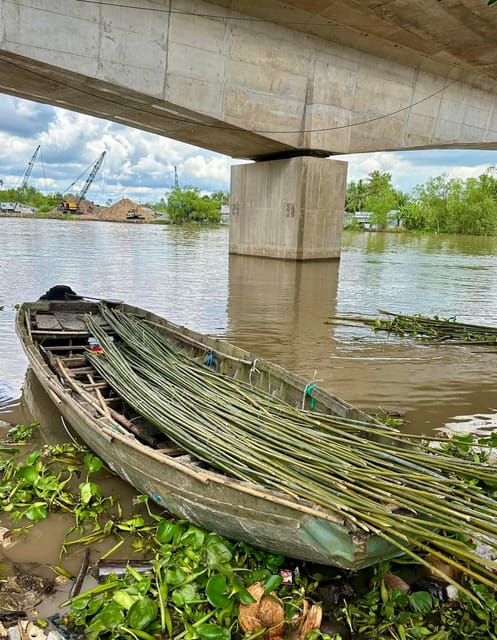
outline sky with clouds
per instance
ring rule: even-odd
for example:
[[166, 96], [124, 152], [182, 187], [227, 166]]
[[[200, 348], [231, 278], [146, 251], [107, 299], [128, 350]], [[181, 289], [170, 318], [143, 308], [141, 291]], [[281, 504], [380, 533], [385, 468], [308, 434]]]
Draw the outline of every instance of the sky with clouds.
[[[103, 164], [87, 195], [90, 200], [103, 205], [128, 197], [136, 203], [157, 203], [174, 185], [176, 167], [180, 186], [192, 185], [204, 192], [229, 189], [230, 166], [236, 161], [226, 156], [166, 138], [92, 117], [45, 105], [0, 94], [0, 178], [4, 188], [18, 187], [36, 147], [41, 146], [29, 179], [29, 184], [44, 193], [65, 192], [74, 184], [70, 190], [74, 194], [81, 189], [93, 166], [103, 151], [107, 151]], [[491, 165], [497, 165], [497, 151], [435, 150], [431, 151], [385, 152], [340, 156], [336, 158], [348, 161], [348, 180], [365, 179], [372, 170], [391, 172], [393, 186], [407, 193], [430, 178], [444, 173], [451, 177], [464, 178], [481, 175]]]

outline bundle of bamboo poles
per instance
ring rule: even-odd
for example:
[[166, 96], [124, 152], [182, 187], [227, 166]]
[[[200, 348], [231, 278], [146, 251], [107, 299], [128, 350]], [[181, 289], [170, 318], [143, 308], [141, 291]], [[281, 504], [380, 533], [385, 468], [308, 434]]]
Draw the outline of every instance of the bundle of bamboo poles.
[[367, 532], [379, 535], [425, 565], [424, 553], [429, 552], [493, 588], [496, 583], [492, 570], [497, 568], [497, 562], [482, 560], [475, 546], [480, 542], [497, 549], [497, 502], [486, 489], [495, 486], [495, 470], [489, 465], [455, 457], [443, 449], [434, 449], [429, 440], [405, 435], [376, 423], [363, 422], [299, 410], [246, 383], [225, 377], [194, 361], [146, 323], [117, 311], [102, 307], [102, 314], [117, 337], [113, 342], [91, 317], [87, 318], [88, 327], [104, 348], [104, 355], [87, 354], [95, 368], [132, 407], [191, 454], [233, 477], [309, 500], [353, 523]]
[[432, 318], [418, 314], [414, 315], [400, 314], [380, 310], [379, 313], [387, 316], [387, 318], [379, 318], [348, 316], [334, 316], [329, 318], [328, 324], [354, 325], [361, 324], [369, 326], [375, 331], [384, 331], [390, 334], [419, 338], [427, 341], [448, 342], [452, 344], [497, 344], [497, 327], [458, 322], [455, 317], [442, 319], [437, 316]]

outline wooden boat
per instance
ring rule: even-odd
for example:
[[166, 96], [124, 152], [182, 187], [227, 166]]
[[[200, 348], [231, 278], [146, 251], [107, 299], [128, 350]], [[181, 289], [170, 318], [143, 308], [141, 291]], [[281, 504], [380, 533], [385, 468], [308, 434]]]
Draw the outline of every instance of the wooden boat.
[[[260, 548], [304, 560], [356, 570], [399, 554], [399, 550], [380, 537], [366, 532], [336, 514], [306, 500], [233, 478], [206, 465], [178, 447], [160, 431], [134, 412], [99, 375], [89, 362], [90, 340], [85, 319], [87, 313], [103, 325], [99, 303], [93, 299], [41, 300], [21, 304], [16, 317], [16, 329], [34, 373], [73, 430], [114, 472], [171, 513], [233, 540], [241, 540]], [[220, 374], [246, 380], [298, 407], [315, 403], [319, 412], [373, 422], [371, 417], [340, 399], [318, 388], [313, 388], [312, 399], [306, 392], [309, 386], [306, 381], [274, 364], [254, 357], [247, 352], [224, 341], [203, 335], [172, 323], [147, 311], [122, 303], [108, 302], [110, 306], [144, 321], [164, 335], [191, 357], [203, 361], [207, 354], [216, 359]]]

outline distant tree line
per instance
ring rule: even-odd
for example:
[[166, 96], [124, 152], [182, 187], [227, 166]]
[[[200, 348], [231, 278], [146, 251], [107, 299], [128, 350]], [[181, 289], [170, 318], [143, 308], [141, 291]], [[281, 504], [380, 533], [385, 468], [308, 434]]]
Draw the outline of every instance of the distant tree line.
[[[450, 178], [445, 174], [429, 179], [426, 183], [416, 186], [410, 195], [392, 187], [392, 176], [389, 172], [372, 171], [365, 180], [352, 181], [347, 185], [345, 210], [351, 214], [358, 211], [371, 212], [370, 223], [381, 229], [387, 228], [389, 215], [393, 210], [405, 230], [412, 231], [474, 235], [497, 235], [497, 166], [491, 166], [477, 178], [459, 179]], [[216, 191], [208, 195], [202, 195], [199, 188], [191, 186], [173, 188], [157, 203], [146, 203], [151, 207], [166, 214], [171, 224], [195, 223], [200, 224], [219, 223], [221, 206], [229, 203], [229, 194], [225, 191]], [[56, 192], [45, 195], [28, 185], [21, 193], [18, 189], [2, 189], [3, 184], [0, 179], [0, 201], [15, 202], [36, 207], [41, 213], [48, 212], [57, 207], [63, 195]], [[349, 226], [358, 226], [351, 215]]]
[[[488, 170], [477, 178], [459, 179], [449, 178], [445, 174], [429, 179], [426, 183], [416, 186], [412, 193], [408, 195], [393, 188], [391, 173], [376, 171], [371, 172], [366, 180], [353, 181], [348, 184], [346, 198], [346, 211], [353, 213], [357, 211], [371, 212], [370, 223], [381, 229], [387, 228], [389, 212], [395, 211], [405, 230], [473, 235], [497, 235], [497, 168], [491, 165]], [[350, 224], [354, 227], [354, 218]]]
[[18, 188], [2, 189], [1, 188], [3, 184], [0, 179], [0, 202], [10, 202], [29, 205], [36, 208], [41, 212], [48, 212], [57, 206], [63, 196], [59, 193], [53, 193], [45, 195], [28, 185], [21, 192]]
[[216, 191], [209, 195], [202, 195], [199, 188], [191, 186], [184, 187], [175, 187], [168, 194], [166, 200], [162, 199], [155, 207], [159, 210], [163, 210], [167, 215], [171, 224], [184, 224], [191, 223], [206, 224], [219, 223], [221, 218], [221, 206], [228, 203], [229, 199], [228, 193], [223, 191]]

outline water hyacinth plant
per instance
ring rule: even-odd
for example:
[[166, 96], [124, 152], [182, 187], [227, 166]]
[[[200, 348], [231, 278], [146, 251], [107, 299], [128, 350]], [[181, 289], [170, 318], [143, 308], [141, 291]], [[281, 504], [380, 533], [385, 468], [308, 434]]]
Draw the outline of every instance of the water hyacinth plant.
[[[240, 604], [254, 602], [246, 587], [256, 581], [263, 581], [268, 592], [279, 586], [282, 580], [276, 571], [285, 558], [253, 550], [241, 543], [233, 544], [216, 535], [182, 521], [161, 520], [157, 522], [152, 536], [156, 549], [150, 564], [150, 572], [144, 576], [129, 565], [123, 578], [110, 573], [104, 583], [63, 604], [70, 604], [69, 625], [85, 629], [85, 638], [141, 638], [145, 640], [160, 638], [196, 638], [208, 640], [229, 640], [238, 628], [238, 608]], [[290, 618], [298, 610], [299, 601], [293, 596], [288, 604]]]
[[[323, 630], [311, 630], [307, 640], [329, 639], [342, 640], [348, 635], [327, 634], [329, 620], [338, 621], [349, 635], [358, 639], [429, 640], [495, 640], [497, 636], [497, 599], [495, 588], [462, 576], [463, 587], [458, 600], [447, 603], [424, 591], [409, 593], [396, 588], [397, 582], [387, 581], [387, 575], [405, 569], [405, 562], [384, 563], [356, 575], [348, 575], [323, 567], [296, 562], [240, 543], [233, 542], [183, 521], [164, 518], [144, 495], [135, 499], [142, 511], [141, 515], [124, 513], [116, 496], [110, 502], [96, 479], [102, 462], [84, 448], [74, 444], [59, 444], [24, 454], [14, 447], [3, 447], [0, 487], [5, 514], [29, 520], [25, 500], [32, 496], [46, 507], [46, 518], [61, 505], [70, 506], [75, 520], [68, 532], [78, 531], [79, 539], [71, 538], [76, 546], [111, 536], [118, 540], [126, 534], [137, 557], [148, 559], [149, 571], [139, 573], [130, 560], [124, 575], [109, 570], [103, 582], [66, 602], [70, 610], [58, 622], [58, 629], [81, 638], [109, 640], [124, 638], [147, 640], [171, 639], [178, 640], [230, 640], [268, 637], [271, 631], [262, 626], [256, 631], [244, 632], [239, 623], [239, 607], [253, 603], [250, 586], [260, 583], [268, 595], [274, 593], [283, 604], [285, 640], [296, 640], [294, 621], [301, 616], [307, 602], [322, 603], [321, 586], [355, 580], [359, 586], [357, 596], [345, 598], [346, 589], [326, 612]], [[478, 441], [465, 436], [453, 442], [446, 453], [456, 461], [485, 455]], [[65, 554], [61, 551], [61, 565], [52, 569], [61, 575], [71, 577], [63, 567]], [[422, 573], [424, 568], [408, 562], [407, 567], [411, 572]], [[73, 477], [71, 482], [60, 472], [65, 464]], [[120, 547], [117, 543], [105, 556], [114, 556]], [[78, 509], [92, 513], [91, 517], [82, 517]], [[291, 583], [282, 580], [282, 575], [292, 575]], [[96, 485], [88, 491], [88, 482]], [[93, 556], [94, 562], [103, 559]]]
[[376, 332], [384, 332], [402, 337], [410, 337], [429, 342], [456, 344], [471, 344], [488, 345], [497, 343], [497, 328], [495, 327], [458, 322], [455, 317], [443, 319], [436, 316], [432, 318], [418, 314], [414, 315], [400, 314], [384, 311], [380, 311], [386, 318], [359, 317], [349, 316], [333, 316], [326, 323], [340, 325], [362, 325], [371, 327]]

